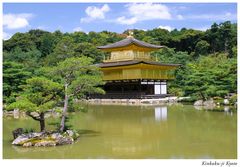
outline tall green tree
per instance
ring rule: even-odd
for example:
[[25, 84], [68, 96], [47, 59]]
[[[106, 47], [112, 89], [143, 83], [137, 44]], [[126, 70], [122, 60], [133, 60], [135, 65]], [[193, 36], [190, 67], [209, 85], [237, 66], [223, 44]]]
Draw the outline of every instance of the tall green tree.
[[27, 70], [22, 64], [8, 61], [4, 62], [3, 63], [3, 102], [8, 103], [15, 101], [15, 96], [22, 91], [22, 90], [21, 86], [25, 84], [26, 83], [26, 79], [30, 78], [32, 73]]
[[17, 101], [13, 103], [12, 103], [6, 108], [11, 109], [15, 109], [17, 108], [21, 110], [19, 111], [25, 111], [27, 115], [31, 117], [33, 119], [39, 122], [40, 126], [40, 130], [43, 131], [45, 130], [45, 113], [54, 108], [59, 101], [60, 100], [59, 95], [62, 90], [62, 86], [58, 83], [54, 82], [43, 77], [34, 77], [26, 81], [26, 85], [24, 86], [24, 90], [20, 97], [18, 97]]
[[73, 38], [73, 39], [75, 43], [78, 43], [89, 42], [89, 39], [87, 34], [83, 32], [79, 31], [75, 32], [69, 35]]
[[53, 34], [49, 33], [44, 34], [42, 37], [41, 35], [40, 42], [39, 50], [41, 51], [42, 55], [42, 57], [45, 57], [53, 52], [55, 41]]
[[98, 63], [102, 62], [102, 61], [104, 58], [104, 53], [96, 48], [96, 46], [95, 46], [90, 43], [79, 43], [78, 45], [77, 43], [74, 49], [74, 56], [77, 57], [80, 55], [84, 55], [84, 56], [92, 58], [94, 61], [94, 63]]
[[179, 31], [178, 32], [174, 31], [172, 34], [171, 38], [170, 38], [167, 46], [171, 48], [175, 48], [177, 52], [178, 51], [188, 52], [189, 54], [194, 51], [196, 43], [204, 36], [204, 32], [197, 30], [183, 28]]
[[174, 63], [184, 65], [191, 60], [191, 59], [190, 55], [186, 52], [177, 51], [177, 53], [174, 49], [170, 48], [164, 48], [159, 50], [151, 53], [152, 57], [152, 58], [160, 62], [165, 63]]
[[198, 58], [199, 55], [206, 55], [210, 52], [209, 51], [210, 46], [208, 42], [204, 40], [199, 40], [201, 41], [198, 41], [195, 47], [195, 54]]
[[219, 27], [217, 23], [213, 23], [210, 29], [206, 31], [205, 36], [211, 47], [211, 53], [214, 53], [218, 51], [219, 49], [219, 41], [220, 43], [219, 34]]
[[55, 49], [54, 47], [53, 53], [52, 53], [48, 56], [46, 58], [47, 64], [52, 65], [56, 65], [57, 63], [57, 62], [65, 60], [67, 58], [73, 57], [74, 56], [74, 52], [75, 44], [73, 39], [68, 36], [64, 37], [57, 43]]
[[33, 72], [34, 70], [42, 64], [41, 57], [41, 52], [38, 50], [36, 48], [25, 52], [20, 47], [16, 47], [10, 52], [4, 52], [3, 57], [4, 57], [4, 61], [14, 62], [23, 64], [28, 70]]
[[19, 32], [15, 34], [8, 40], [4, 40], [3, 43], [3, 50], [6, 51], [10, 51], [16, 48], [17, 47], [19, 47], [22, 51], [26, 52], [28, 51], [36, 48], [36, 45], [32, 39], [31, 41], [31, 35], [28, 33], [19, 33]]
[[99, 86], [103, 84], [102, 77], [101, 73], [100, 72], [96, 66], [92, 65], [93, 59], [92, 59], [88, 57], [81, 57], [77, 58], [73, 57], [71, 58], [66, 59], [63, 61], [58, 63], [57, 65], [50, 69], [49, 74], [50, 74], [58, 80], [64, 88], [64, 104], [60, 126], [60, 131], [64, 131], [65, 129], [65, 122], [70, 98], [82, 98], [86, 96], [87, 94], [92, 93], [104, 93], [104, 92]]
[[154, 44], [163, 45], [168, 45], [168, 43], [170, 39], [170, 34], [168, 30], [159, 28], [155, 28], [155, 29], [147, 31], [146, 34], [147, 36], [151, 36], [154, 40], [155, 41]]
[[219, 36], [221, 39], [221, 41], [219, 42], [221, 42], [225, 53], [230, 53], [230, 49], [232, 48], [231, 44], [232, 46], [231, 37], [232, 39], [231, 29], [231, 25], [230, 21], [226, 21], [226, 22], [220, 24], [219, 27]]

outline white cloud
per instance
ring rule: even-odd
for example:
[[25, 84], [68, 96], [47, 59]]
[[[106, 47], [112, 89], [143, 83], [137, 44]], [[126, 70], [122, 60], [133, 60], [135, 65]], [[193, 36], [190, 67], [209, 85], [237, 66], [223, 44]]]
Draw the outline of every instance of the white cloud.
[[28, 26], [29, 26], [29, 18], [30, 20], [33, 16], [33, 14], [26, 13], [20, 14], [13, 14], [9, 13], [11, 14], [4, 14], [3, 17], [3, 26], [8, 29], [15, 29], [24, 28]]
[[121, 24], [130, 25], [134, 24], [139, 20], [135, 17], [129, 18], [127, 18], [124, 16], [120, 17], [118, 17], [116, 21], [117, 21], [117, 23]]
[[173, 28], [169, 26], [158, 26], [158, 28], [165, 29], [169, 31], [171, 31]]
[[3, 39], [6, 40], [10, 39], [12, 35], [13, 34], [11, 34], [4, 32], [3, 33]]
[[182, 15], [180, 15], [180, 14], [176, 16], [178, 20], [183, 20], [184, 19]]
[[145, 20], [160, 19], [171, 19], [171, 15], [167, 6], [160, 4], [147, 3], [143, 3], [141, 4], [132, 4], [128, 5], [128, 9], [131, 15], [132, 15], [138, 18], [139, 19]]
[[99, 8], [95, 6], [90, 6], [86, 8], [85, 12], [87, 15], [87, 17], [81, 18], [81, 22], [88, 22], [98, 19], [104, 19], [105, 17], [105, 12], [106, 14], [109, 10], [110, 12], [110, 7], [106, 4], [103, 5], [103, 6]]
[[147, 3], [132, 3], [134, 4], [130, 4], [126, 5], [127, 9], [127, 13], [131, 16], [128, 18], [124, 16], [118, 17], [116, 20], [117, 23], [121, 24], [125, 24], [129, 25], [134, 24], [140, 21], [147, 20], [154, 20], [161, 19], [165, 20], [172, 19], [169, 9], [167, 6], [161, 4]]
[[83, 31], [84, 30], [80, 27], [75, 27], [73, 30], [73, 32]]

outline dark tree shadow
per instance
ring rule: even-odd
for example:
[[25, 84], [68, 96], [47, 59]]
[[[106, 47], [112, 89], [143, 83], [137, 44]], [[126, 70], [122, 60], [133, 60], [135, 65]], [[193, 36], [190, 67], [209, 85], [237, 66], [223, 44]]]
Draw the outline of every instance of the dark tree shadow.
[[81, 137], [82, 136], [90, 136], [88, 137], [92, 136], [90, 137], [99, 136], [101, 133], [97, 131], [84, 129], [79, 129], [81, 130], [77, 130]]

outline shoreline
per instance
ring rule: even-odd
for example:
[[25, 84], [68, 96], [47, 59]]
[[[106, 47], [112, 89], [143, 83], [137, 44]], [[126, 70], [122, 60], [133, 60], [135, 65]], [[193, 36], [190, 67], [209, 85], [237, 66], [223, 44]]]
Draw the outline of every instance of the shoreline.
[[[164, 97], [166, 98], [150, 99], [89, 99], [75, 100], [76, 103], [83, 103], [93, 105], [111, 105], [132, 106], [161, 106], [182, 105], [189, 105], [193, 106], [198, 110], [204, 110], [202, 109], [209, 110], [217, 110], [221, 109], [225, 111], [229, 111], [230, 107], [232, 109], [237, 109], [237, 105], [229, 105], [218, 104], [213, 101], [210, 101], [211, 103], [205, 103], [207, 104], [202, 103], [197, 105], [193, 102], [189, 102], [184, 100], [191, 98], [189, 97]], [[25, 112], [21, 112], [17, 109], [16, 109], [12, 111], [3, 110], [3, 117], [9, 117], [18, 118], [23, 117], [21, 118], [26, 118], [26, 116]], [[48, 112], [45, 116], [46, 118], [51, 117], [55, 117], [53, 118], [59, 117], [62, 115], [61, 114], [53, 110]], [[209, 102], [209, 101], [205, 101], [205, 102]]]
[[122, 105], [155, 105], [172, 104], [179, 103], [182, 99], [186, 99], [189, 97], [184, 98], [172, 97], [165, 97], [165, 98], [147, 99], [91, 99], [85, 100], [83, 101], [89, 104], [100, 104], [117, 105], [121, 104]]

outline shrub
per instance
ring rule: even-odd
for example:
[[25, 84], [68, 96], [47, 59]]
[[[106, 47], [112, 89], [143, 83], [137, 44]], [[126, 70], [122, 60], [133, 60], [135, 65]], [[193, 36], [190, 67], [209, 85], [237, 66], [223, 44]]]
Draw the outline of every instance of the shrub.
[[174, 88], [169, 88], [169, 93], [174, 95], [180, 97], [184, 95], [184, 93], [181, 88], [176, 88], [172, 87]]
[[237, 101], [237, 94], [234, 94], [234, 95], [230, 97], [229, 101], [231, 105], [234, 105]]

